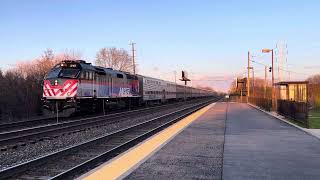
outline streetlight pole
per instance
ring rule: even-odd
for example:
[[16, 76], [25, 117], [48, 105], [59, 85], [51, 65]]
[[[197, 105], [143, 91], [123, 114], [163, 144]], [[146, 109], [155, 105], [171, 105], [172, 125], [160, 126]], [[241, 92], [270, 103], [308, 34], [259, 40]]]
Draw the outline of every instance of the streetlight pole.
[[247, 102], [249, 102], [250, 90], [250, 53], [248, 50], [248, 63], [247, 70], [248, 70], [247, 77], [248, 75], [247, 80]]
[[274, 53], [273, 49], [271, 49], [272, 57], [272, 86], [274, 86]]
[[273, 107], [276, 112], [277, 110], [277, 101], [275, 85], [274, 82], [275, 84], [274, 79], [274, 51], [275, 50], [271, 49], [272, 57], [272, 91], [273, 101], [274, 99], [273, 103]]
[[276, 105], [277, 107], [276, 102], [275, 90], [274, 83], [274, 50], [272, 49], [262, 49], [262, 53], [267, 53], [271, 52], [272, 68], [271, 66], [272, 72], [272, 106], [273, 110], [276, 110]]

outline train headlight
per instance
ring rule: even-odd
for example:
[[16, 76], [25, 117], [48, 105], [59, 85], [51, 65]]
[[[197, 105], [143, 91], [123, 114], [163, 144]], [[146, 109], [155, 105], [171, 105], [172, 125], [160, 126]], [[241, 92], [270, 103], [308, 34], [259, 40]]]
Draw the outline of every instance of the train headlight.
[[57, 86], [58, 84], [58, 80], [55, 80], [54, 85]]

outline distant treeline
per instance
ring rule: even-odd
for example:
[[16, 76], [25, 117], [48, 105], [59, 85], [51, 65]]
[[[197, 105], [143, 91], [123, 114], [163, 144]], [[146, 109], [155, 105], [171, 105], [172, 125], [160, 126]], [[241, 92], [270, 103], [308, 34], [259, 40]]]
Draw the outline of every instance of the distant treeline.
[[320, 109], [320, 74], [316, 75], [315, 75], [308, 78], [307, 81], [309, 81], [309, 93], [308, 91], [309, 97], [309, 102], [313, 108], [315, 108]]

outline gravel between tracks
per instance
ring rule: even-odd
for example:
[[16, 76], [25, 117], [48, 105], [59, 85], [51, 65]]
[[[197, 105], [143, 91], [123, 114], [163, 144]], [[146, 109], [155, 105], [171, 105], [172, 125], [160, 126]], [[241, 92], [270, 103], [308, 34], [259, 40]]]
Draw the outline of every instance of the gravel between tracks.
[[188, 107], [193, 103], [187, 103], [187, 104], [176, 107], [169, 109], [163, 110], [149, 114], [144, 115], [140, 117], [127, 118], [120, 122], [113, 123], [109, 124], [107, 120], [104, 126], [95, 127], [81, 131], [63, 135], [57, 137], [53, 139], [46, 139], [40, 142], [33, 144], [29, 143], [24, 146], [19, 146], [14, 149], [10, 149], [6, 151], [0, 152], [0, 160], [1, 158], [0, 166], [0, 170], [9, 167], [34, 159], [38, 157], [46, 155], [60, 150], [83, 142], [123, 128], [140, 123], [163, 114], [170, 113], [183, 108]]

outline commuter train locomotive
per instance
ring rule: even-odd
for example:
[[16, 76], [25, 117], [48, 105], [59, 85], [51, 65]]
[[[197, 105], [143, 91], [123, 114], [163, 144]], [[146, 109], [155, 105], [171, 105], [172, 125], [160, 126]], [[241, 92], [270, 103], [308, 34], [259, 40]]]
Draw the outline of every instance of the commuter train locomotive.
[[167, 81], [140, 75], [135, 75], [125, 72], [114, 70], [110, 68], [105, 68], [92, 65], [82, 60], [71, 61], [65, 60], [55, 66], [49, 71], [44, 79], [43, 86], [43, 105], [44, 109], [54, 112], [58, 109], [59, 112], [64, 112], [67, 114], [84, 111], [100, 111], [104, 108], [108, 108], [112, 106], [138, 106], [143, 104], [158, 103], [163, 103], [169, 101], [174, 101], [192, 98], [206, 97], [216, 95], [211, 91], [179, 85], [168, 81]]

